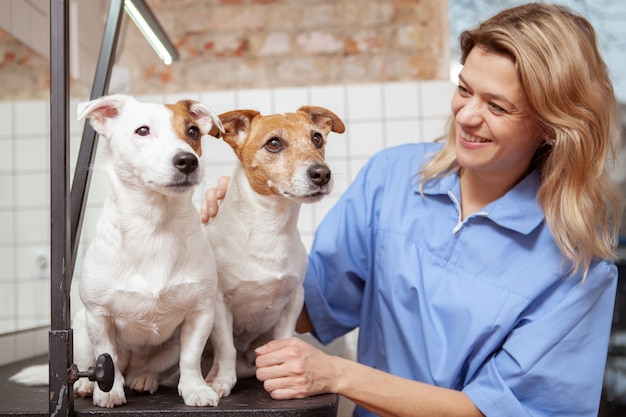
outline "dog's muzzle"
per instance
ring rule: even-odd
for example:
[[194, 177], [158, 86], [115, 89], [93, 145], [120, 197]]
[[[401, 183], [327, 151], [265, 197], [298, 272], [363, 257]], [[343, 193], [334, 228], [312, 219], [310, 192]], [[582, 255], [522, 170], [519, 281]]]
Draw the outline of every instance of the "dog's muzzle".
[[326, 165], [320, 164], [315, 164], [307, 169], [307, 174], [310, 180], [316, 185], [320, 187], [324, 186], [330, 181], [331, 177], [331, 171]]
[[193, 154], [189, 152], [181, 152], [175, 155], [172, 162], [175, 168], [179, 170], [182, 174], [188, 175], [194, 172], [198, 168], [199, 164], [198, 158]]
[[166, 186], [170, 191], [174, 191], [176, 193], [185, 192], [191, 188], [199, 184], [201, 180], [202, 174], [199, 158], [194, 153], [183, 151], [175, 155], [172, 159], [172, 165], [174, 168], [173, 174], [170, 178], [169, 182]]

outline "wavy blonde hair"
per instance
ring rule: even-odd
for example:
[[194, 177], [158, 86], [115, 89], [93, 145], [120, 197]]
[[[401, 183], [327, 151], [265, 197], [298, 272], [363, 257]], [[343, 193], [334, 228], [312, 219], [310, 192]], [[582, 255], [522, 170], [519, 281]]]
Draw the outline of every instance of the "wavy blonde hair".
[[[464, 63], [472, 48], [479, 47], [487, 51], [504, 54], [513, 58], [527, 106], [545, 140], [534, 156], [531, 167], [539, 169], [541, 180], [537, 200], [544, 212], [546, 221], [566, 260], [571, 261], [572, 273], [582, 269], [584, 281], [593, 258], [612, 259], [615, 255], [623, 203], [621, 191], [608, 174], [616, 160], [616, 153], [620, 138], [619, 110], [607, 68], [599, 52], [595, 31], [588, 21], [562, 6], [532, 3], [503, 11], [479, 25], [476, 29], [463, 32], [460, 37], [461, 63]], [[419, 172], [421, 186], [428, 181], [460, 170], [455, 156], [456, 128], [453, 117], [449, 120], [444, 139], [446, 144]]]

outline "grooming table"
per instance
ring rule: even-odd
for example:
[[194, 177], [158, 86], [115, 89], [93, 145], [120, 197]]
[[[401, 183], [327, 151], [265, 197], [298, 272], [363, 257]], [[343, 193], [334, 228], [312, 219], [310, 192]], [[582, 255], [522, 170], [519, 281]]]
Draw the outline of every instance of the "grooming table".
[[[274, 401], [263, 388], [261, 383], [254, 378], [239, 381], [230, 396], [222, 399], [218, 407], [187, 407], [177, 393], [176, 380], [166, 380], [155, 394], [141, 394], [130, 391], [126, 392], [127, 404], [110, 409], [97, 407], [92, 404], [91, 398], [84, 399], [74, 398], [75, 416], [103, 416], [140, 417], [180, 416], [184, 417], [201, 416], [256, 417], [335, 417], [337, 413], [338, 396], [328, 394], [297, 400]], [[10, 382], [8, 378], [26, 366], [47, 362], [47, 356], [41, 356], [36, 358], [7, 365], [0, 367], [0, 416], [49, 416], [48, 387], [26, 387]]]

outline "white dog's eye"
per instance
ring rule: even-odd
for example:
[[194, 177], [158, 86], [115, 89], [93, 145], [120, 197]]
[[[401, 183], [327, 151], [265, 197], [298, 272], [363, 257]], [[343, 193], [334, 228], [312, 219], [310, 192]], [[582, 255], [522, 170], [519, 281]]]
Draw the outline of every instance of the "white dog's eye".
[[314, 144], [316, 148], [320, 148], [323, 147], [324, 143], [323, 137], [321, 133], [317, 132], [314, 132], [312, 135], [311, 140], [313, 144]]
[[276, 137], [272, 137], [266, 142], [264, 146], [268, 151], [273, 153], [277, 153], [283, 150], [284, 146], [280, 138]]
[[147, 136], [150, 134], [150, 130], [149, 127], [145, 126], [142, 126], [137, 129], [136, 128], [135, 134], [137, 134], [139, 136]]

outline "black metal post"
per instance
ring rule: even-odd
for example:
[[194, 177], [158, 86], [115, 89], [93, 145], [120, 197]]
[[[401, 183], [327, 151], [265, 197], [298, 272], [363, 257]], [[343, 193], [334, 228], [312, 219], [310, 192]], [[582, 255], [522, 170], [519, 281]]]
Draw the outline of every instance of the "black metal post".
[[69, 0], [50, 0], [50, 66], [51, 142], [50, 146], [51, 178], [50, 190], [51, 196], [51, 328], [49, 338], [50, 365], [49, 384], [49, 416], [70, 416], [74, 414], [73, 390], [69, 380], [69, 370], [73, 360], [70, 312], [70, 291], [71, 273], [67, 267], [72, 264], [71, 251], [69, 190], [69, 127], [67, 110], [69, 106]]
[[[89, 123], [85, 121], [71, 192], [71, 208], [72, 220], [71, 224], [72, 248], [72, 262], [69, 268], [73, 273], [79, 244], [85, 208], [88, 197], [89, 187], [91, 180], [91, 166], [95, 158], [98, 142], [96, 133]], [[110, 0], [109, 8], [94, 80], [92, 87], [90, 99], [95, 99], [107, 94], [110, 77], [112, 70], [119, 32], [123, 15], [124, 5], [124, 0]]]
[[[91, 178], [91, 168], [97, 148], [97, 135], [89, 123], [85, 122], [73, 183], [70, 191], [69, 170], [69, 125], [68, 121], [69, 95], [69, 0], [50, 0], [51, 41], [50, 45], [51, 109], [51, 277], [51, 327], [49, 339], [49, 410], [50, 416], [74, 416], [74, 398], [70, 372], [73, 365], [73, 336], [71, 327], [70, 290]], [[110, 0], [109, 9], [91, 94], [91, 100], [107, 94], [124, 8], [124, 0]], [[146, 14], [150, 12], [142, 0], [136, 0], [147, 9]]]

